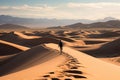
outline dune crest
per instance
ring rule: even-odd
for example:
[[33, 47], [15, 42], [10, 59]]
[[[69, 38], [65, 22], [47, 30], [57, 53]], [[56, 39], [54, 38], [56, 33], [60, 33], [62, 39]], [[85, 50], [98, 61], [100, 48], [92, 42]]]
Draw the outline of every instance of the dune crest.
[[33, 48], [21, 53], [20, 54], [16, 56], [6, 64], [0, 67], [0, 70], [1, 74], [0, 72], [1, 77], [0, 79], [3, 80], [8, 80], [6, 79], [15, 80], [22, 80], [27, 79], [32, 80], [38, 78], [39, 78], [40, 75], [45, 74], [45, 73], [50, 71], [52, 70], [54, 70], [52, 71], [57, 70], [57, 66], [58, 66], [63, 63], [64, 63], [65, 59], [66, 60], [64, 56], [60, 55], [59, 57], [59, 52], [55, 50], [48, 48], [44, 46], [39, 45], [35, 47], [33, 47]]
[[110, 42], [105, 43], [101, 45], [95, 45], [95, 48], [87, 48], [82, 50], [81, 48], [81, 52], [82, 51], [96, 57], [104, 58], [107, 57], [116, 57], [120, 56], [120, 48], [119, 50], [120, 46], [120, 38], [119, 38], [117, 39], [116, 39]]
[[7, 64], [1, 66], [0, 69], [1, 73], [0, 73], [1, 75], [3, 71], [4, 74], [6, 72], [7, 73], [14, 72], [24, 69], [29, 68], [31, 66], [39, 64], [48, 60], [56, 56], [58, 56], [59, 52], [58, 52], [54, 50], [45, 48], [44, 46], [39, 45], [37, 46], [36, 46], [26, 51], [20, 53], [14, 57], [10, 60], [9, 60]]
[[[74, 30], [70, 29], [65, 29], [56, 30], [50, 29], [46, 29], [44, 30], [35, 30], [37, 31], [32, 30], [28, 30], [28, 32], [25, 31], [19, 32], [14, 31], [10, 32], [1, 32], [0, 35], [0, 48], [1, 54], [4, 52], [5, 55], [0, 55], [0, 80], [9, 80], [7, 79], [14, 80], [116, 80], [120, 79], [120, 67], [109, 62], [110, 60], [114, 62], [120, 62], [120, 38], [118, 37], [120, 33], [120, 31], [109, 29], [111, 30], [97, 29], [99, 30], [91, 29], [78, 29]], [[63, 55], [60, 55], [60, 51], [58, 44], [61, 39], [64, 45], [63, 50]], [[107, 62], [101, 60], [99, 59], [108, 60]], [[7, 54], [10, 53], [12, 54]], [[89, 54], [91, 55], [86, 55]]]
[[41, 38], [38, 36], [29, 36], [22, 34], [24, 33], [16, 32], [16, 31], [13, 33], [24, 39], [30, 39]]
[[[68, 47], [64, 47], [64, 52], [68, 53], [70, 55], [78, 60], [80, 64], [81, 62], [82, 66], [85, 66], [79, 70], [81, 70], [87, 74], [83, 74], [88, 78], [85, 80], [116, 80], [120, 79], [120, 73], [119, 75], [120, 71], [120, 67], [110, 63], [105, 62], [90, 56], [86, 54], [75, 50]], [[46, 44], [47, 46], [54, 49], [58, 49], [55, 44]]]
[[19, 45], [9, 42], [2, 40], [0, 40], [0, 43], [8, 45], [19, 49], [23, 51], [25, 51], [29, 49], [30, 49], [30, 48], [23, 46]]

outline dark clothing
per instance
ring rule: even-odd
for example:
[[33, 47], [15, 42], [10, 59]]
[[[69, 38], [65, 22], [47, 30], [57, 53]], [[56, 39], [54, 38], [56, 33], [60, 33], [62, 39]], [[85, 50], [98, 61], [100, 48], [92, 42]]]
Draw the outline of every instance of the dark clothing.
[[61, 40], [60, 40], [59, 44], [60, 50], [60, 54], [62, 54], [63, 46], [63, 44]]
[[63, 47], [63, 43], [60, 41], [59, 43], [59, 47]]

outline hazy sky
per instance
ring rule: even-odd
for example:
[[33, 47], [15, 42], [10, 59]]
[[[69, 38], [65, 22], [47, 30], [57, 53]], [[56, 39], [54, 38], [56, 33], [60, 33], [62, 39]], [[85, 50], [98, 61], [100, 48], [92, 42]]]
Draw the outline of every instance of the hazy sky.
[[0, 15], [9, 15], [21, 17], [36, 18], [49, 18], [66, 19], [95, 19], [102, 18], [110, 16], [112, 17], [119, 18], [120, 20], [120, 0], [0, 0]]

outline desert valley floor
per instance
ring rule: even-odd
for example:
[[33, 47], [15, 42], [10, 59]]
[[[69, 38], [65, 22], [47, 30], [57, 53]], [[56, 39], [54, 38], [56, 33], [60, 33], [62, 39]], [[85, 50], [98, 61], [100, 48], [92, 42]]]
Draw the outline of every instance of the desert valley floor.
[[[27, 30], [0, 30], [0, 80], [120, 80], [120, 29], [74, 29], [76, 30], [70, 29], [51, 29], [29, 30], [25, 29]], [[64, 42], [63, 53], [64, 54], [60, 55], [58, 44], [60, 39]]]

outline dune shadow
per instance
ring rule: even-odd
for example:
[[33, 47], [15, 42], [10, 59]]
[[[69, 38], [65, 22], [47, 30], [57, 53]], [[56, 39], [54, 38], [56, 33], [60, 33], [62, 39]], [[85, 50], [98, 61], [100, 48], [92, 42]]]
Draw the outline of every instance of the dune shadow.
[[109, 58], [116, 57], [120, 56], [120, 38], [115, 40], [111, 42], [109, 42], [107, 43], [102, 45], [100, 48], [88, 50], [82, 50], [82, 52], [86, 53], [92, 56], [99, 58]]
[[60, 53], [58, 51], [54, 50], [50, 50], [46, 48], [45, 48], [42, 46], [37, 46], [32, 49], [28, 50], [24, 52], [19, 53], [19, 54], [14, 56], [6, 61], [5, 62], [5, 63], [0, 66], [0, 76], [8, 75], [8, 74], [17, 72], [31, 67], [34, 66], [38, 65], [47, 61], [59, 55], [59, 54], [56, 53]]

